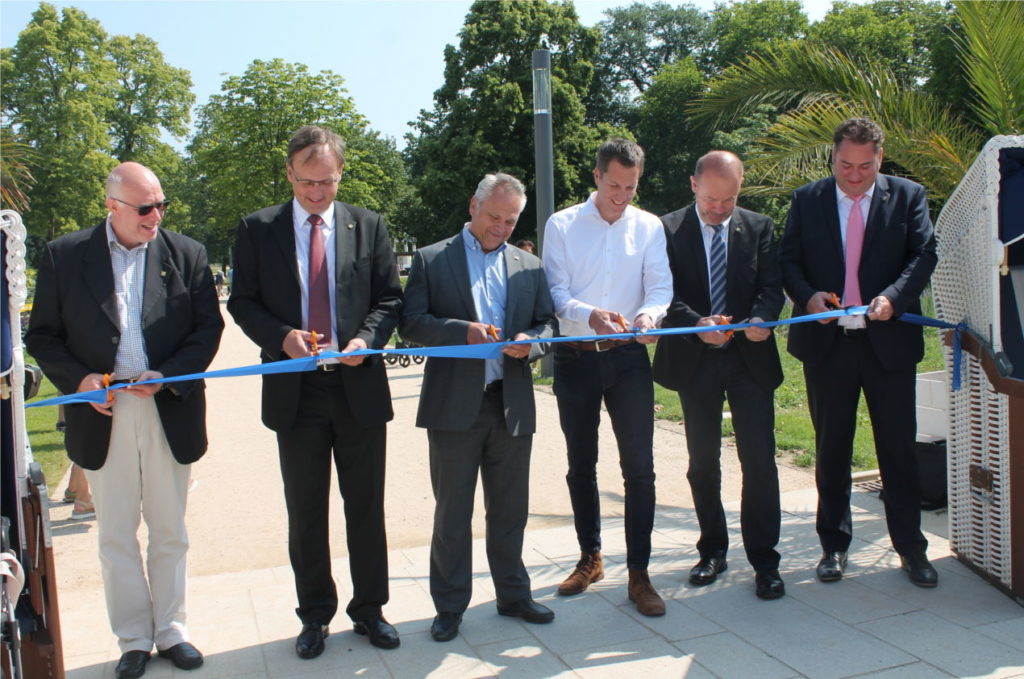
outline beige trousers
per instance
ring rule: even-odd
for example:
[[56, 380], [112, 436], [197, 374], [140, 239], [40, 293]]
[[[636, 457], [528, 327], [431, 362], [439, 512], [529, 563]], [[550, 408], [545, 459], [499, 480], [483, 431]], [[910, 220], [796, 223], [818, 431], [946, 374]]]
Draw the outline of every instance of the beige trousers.
[[[122, 653], [135, 650], [151, 651], [154, 645], [161, 651], [188, 640], [186, 624], [186, 561], [188, 539], [184, 521], [190, 465], [181, 465], [173, 458], [153, 398], [141, 399], [123, 392], [117, 392], [113, 412], [112, 433], [106, 462], [101, 469], [87, 472], [97, 516], [99, 553], [109, 619]], [[148, 532], [145, 572], [138, 537], [140, 519], [144, 517]]]

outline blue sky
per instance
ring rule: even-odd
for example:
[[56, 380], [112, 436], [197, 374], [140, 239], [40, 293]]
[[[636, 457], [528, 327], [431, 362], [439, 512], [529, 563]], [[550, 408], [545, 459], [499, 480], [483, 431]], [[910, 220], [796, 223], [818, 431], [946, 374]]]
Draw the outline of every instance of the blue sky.
[[[51, 2], [58, 7], [73, 5], [100, 22], [108, 34], [144, 34], [157, 41], [168, 64], [191, 71], [197, 106], [206, 103], [210, 95], [218, 92], [226, 75], [240, 75], [253, 60], [279, 58], [308, 65], [311, 71], [330, 70], [345, 78], [348, 91], [360, 113], [368, 118], [372, 127], [395, 139], [402, 148], [402, 138], [421, 109], [431, 109], [433, 92], [443, 83], [443, 46], [455, 43], [471, 3], [467, 0], [341, 0], [314, 2], [303, 0], [267, 2], [194, 0], [190, 1], [109, 1]], [[0, 5], [0, 46], [12, 47], [39, 3], [16, 0], [1, 0]], [[632, 0], [576, 0], [577, 11], [583, 24], [592, 26], [603, 19], [605, 9], [630, 5]], [[812, 21], [819, 20], [831, 5], [831, 0], [804, 0], [805, 11]], [[693, 4], [711, 10], [714, 0], [696, 0]]]

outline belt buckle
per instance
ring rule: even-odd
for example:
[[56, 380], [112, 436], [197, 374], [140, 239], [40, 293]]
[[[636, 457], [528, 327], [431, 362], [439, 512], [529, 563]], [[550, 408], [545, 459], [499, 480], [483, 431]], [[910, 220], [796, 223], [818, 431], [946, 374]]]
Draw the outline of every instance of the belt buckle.
[[[595, 352], [600, 353], [607, 351], [614, 348], [614, 344], [612, 340], [593, 340]], [[602, 349], [602, 343], [607, 343], [606, 347]]]
[[332, 372], [338, 369], [338, 363], [322, 363], [317, 366], [317, 371], [322, 372]]

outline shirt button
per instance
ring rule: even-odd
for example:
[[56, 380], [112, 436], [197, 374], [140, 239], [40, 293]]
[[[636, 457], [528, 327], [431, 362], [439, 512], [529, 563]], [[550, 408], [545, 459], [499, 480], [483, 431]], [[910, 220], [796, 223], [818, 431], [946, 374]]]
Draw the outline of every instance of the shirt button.
[[120, 339], [116, 336], [112, 336], [111, 338], [111, 342], [114, 344], [117, 344], [119, 340]]

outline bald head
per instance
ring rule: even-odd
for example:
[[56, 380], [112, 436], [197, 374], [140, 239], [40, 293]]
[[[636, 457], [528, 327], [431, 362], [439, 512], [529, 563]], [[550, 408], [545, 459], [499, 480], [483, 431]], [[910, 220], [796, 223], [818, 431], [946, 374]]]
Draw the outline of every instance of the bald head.
[[705, 173], [712, 173], [722, 177], [736, 177], [741, 183], [743, 178], [743, 164], [740, 158], [732, 152], [721, 150], [713, 150], [698, 159], [693, 176], [698, 179]]
[[151, 170], [141, 164], [133, 162], [126, 162], [116, 167], [108, 176], [106, 184], [106, 206], [109, 212], [111, 227], [118, 242], [125, 247], [130, 249], [149, 242], [156, 238], [167, 204], [159, 180]]
[[152, 170], [137, 162], [125, 162], [114, 168], [108, 176], [106, 184], [106, 197], [121, 197], [123, 191], [138, 188], [160, 188], [160, 181]]
[[704, 155], [697, 162], [694, 174], [691, 178], [691, 187], [695, 196], [695, 202], [701, 219], [707, 224], [721, 224], [731, 217], [736, 205], [743, 178], [743, 165], [739, 157], [728, 151], [715, 150]]

